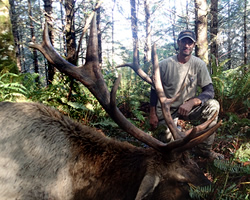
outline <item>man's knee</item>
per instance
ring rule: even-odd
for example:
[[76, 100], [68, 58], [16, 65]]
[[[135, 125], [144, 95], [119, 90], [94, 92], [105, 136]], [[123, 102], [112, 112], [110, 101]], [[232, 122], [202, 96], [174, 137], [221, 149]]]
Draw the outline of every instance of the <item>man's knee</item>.
[[219, 112], [220, 108], [220, 106], [219, 102], [215, 99], [209, 99], [205, 104], [205, 106], [214, 111], [215, 111]]
[[[220, 108], [220, 105], [218, 101], [214, 99], [210, 99], [204, 104], [204, 108], [202, 112], [202, 116], [204, 119], [208, 119], [212, 117], [213, 116], [215, 112], [217, 112], [217, 116], [218, 116]], [[217, 122], [217, 119], [216, 120]]]

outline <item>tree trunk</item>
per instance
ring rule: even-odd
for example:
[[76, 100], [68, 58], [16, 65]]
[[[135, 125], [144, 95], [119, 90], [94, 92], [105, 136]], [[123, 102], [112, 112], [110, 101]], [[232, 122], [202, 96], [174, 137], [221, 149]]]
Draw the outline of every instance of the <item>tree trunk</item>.
[[133, 46], [133, 53], [134, 51], [133, 60], [135, 62], [139, 62], [139, 54], [138, 49], [139, 51], [138, 40], [138, 32], [137, 21], [136, 8], [135, 0], [130, 0], [131, 10], [131, 26], [132, 30]]
[[[75, 26], [74, 22], [75, 10], [74, 11], [75, 5], [75, 0], [65, 0], [65, 4], [66, 20], [65, 30], [66, 40], [66, 48], [67, 58], [66, 56], [67, 61], [75, 65], [77, 65], [78, 56], [76, 53], [76, 43]], [[69, 101], [71, 97], [74, 84], [74, 80], [70, 78], [70, 88], [67, 98]]]
[[111, 41], [112, 39], [111, 43], [112, 45], [111, 58], [112, 62], [111, 63], [113, 68], [114, 66], [114, 44], [115, 46], [114, 39], [114, 23], [115, 25], [114, 20], [114, 11], [116, 3], [116, 0], [113, 0], [112, 13], [112, 30], [111, 35], [112, 33], [111, 38], [112, 36]]
[[243, 19], [244, 23], [244, 41], [243, 39], [244, 47], [244, 63], [246, 66], [247, 62], [247, 20], [246, 22], [247, 16], [247, 0], [244, 0], [244, 21]]
[[211, 0], [211, 20], [210, 25], [211, 43], [211, 47], [210, 49], [211, 55], [214, 55], [217, 61], [218, 59], [218, 44], [217, 40], [218, 34], [218, 0]]
[[101, 26], [101, 22], [100, 24], [101, 20], [101, 11], [100, 13], [101, 8], [99, 7], [97, 10], [97, 23], [98, 39], [98, 53], [99, 63], [101, 66], [102, 62], [102, 37]]
[[[33, 16], [32, 9], [31, 0], [28, 0], [28, 10], [30, 21], [30, 31], [33, 44], [34, 43], [36, 43], [35, 31], [34, 30], [33, 19], [32, 21]], [[33, 48], [33, 54], [34, 60], [33, 58], [34, 71], [35, 73], [39, 73], [38, 61], [37, 50]], [[39, 75], [38, 78], [37, 77], [36, 82], [40, 81], [39, 80]]]
[[186, 0], [186, 28], [188, 31], [189, 27], [189, 11], [188, 4], [188, 0]]
[[75, 9], [75, 0], [65, 0], [65, 4], [66, 20], [66, 38], [67, 56], [67, 60], [71, 63], [75, 65], [77, 65], [77, 61], [78, 57], [76, 54], [76, 42], [75, 27], [74, 20], [75, 12], [74, 7]]
[[21, 57], [20, 48], [19, 41], [20, 43], [19, 37], [17, 21], [17, 16], [16, 12], [15, 3], [14, 5], [15, 0], [9, 0], [10, 8], [9, 12], [12, 26], [12, 31], [14, 39], [14, 45], [16, 57], [17, 67], [19, 71], [20, 72], [25, 71], [22, 68]]
[[[63, 5], [62, 0], [60, 2], [60, 15], [62, 26], [62, 32], [65, 33], [66, 33], [65, 28], [65, 21], [63, 11]], [[66, 46], [66, 39], [65, 34], [63, 34], [62, 39], [63, 43], [63, 47], [60, 46], [61, 51], [63, 48], [63, 53], [66, 58], [67, 53]], [[61, 46], [61, 43], [60, 44]]]
[[228, 32], [228, 56], [229, 61], [228, 62], [228, 69], [231, 69], [232, 63], [232, 53], [231, 55], [232, 51], [231, 53], [232, 48], [232, 44], [231, 40], [232, 42], [231, 33], [231, 24], [230, 20], [231, 12], [231, 5], [230, 0], [229, 0], [228, 7], [228, 19], [227, 23], [228, 27], [227, 33]]
[[144, 60], [145, 72], [148, 73], [149, 73], [151, 58], [151, 17], [149, 4], [149, 0], [144, 0], [145, 19], [146, 23], [146, 38], [144, 50]]
[[196, 27], [195, 25], [196, 29], [197, 41], [197, 45], [195, 51], [196, 56], [200, 57], [203, 60], [208, 64], [208, 49], [207, 30], [207, 1], [205, 0], [195, 0], [195, 15], [196, 21], [195, 19]]
[[[52, 0], [44, 0], [45, 17], [46, 23], [48, 23], [49, 30], [49, 34], [50, 40], [53, 46], [54, 40], [54, 35], [52, 30], [53, 30], [52, 13]], [[52, 83], [55, 72], [54, 66], [49, 63], [48, 64], [48, 78], [47, 83], [50, 84]]]
[[[25, 55], [24, 45], [25, 44], [21, 43], [20, 48], [20, 57], [22, 65], [22, 72], [26, 72], [25, 73], [30, 71], [30, 67], [29, 66], [26, 62], [25, 56], [24, 53]], [[24, 31], [19, 29], [19, 41], [21, 42], [25, 40], [22, 38], [26, 37], [24, 35]]]

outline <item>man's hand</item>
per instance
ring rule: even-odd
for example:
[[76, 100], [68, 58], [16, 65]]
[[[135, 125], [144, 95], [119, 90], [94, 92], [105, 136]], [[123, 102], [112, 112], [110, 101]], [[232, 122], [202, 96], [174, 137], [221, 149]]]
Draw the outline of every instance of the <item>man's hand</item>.
[[152, 129], [153, 130], [157, 128], [158, 124], [158, 118], [156, 114], [155, 107], [150, 107], [150, 125]]
[[192, 109], [192, 108], [201, 104], [201, 100], [197, 98], [192, 98], [194, 99], [191, 99], [185, 102], [179, 107], [178, 112], [181, 115], [185, 117], [187, 117]]

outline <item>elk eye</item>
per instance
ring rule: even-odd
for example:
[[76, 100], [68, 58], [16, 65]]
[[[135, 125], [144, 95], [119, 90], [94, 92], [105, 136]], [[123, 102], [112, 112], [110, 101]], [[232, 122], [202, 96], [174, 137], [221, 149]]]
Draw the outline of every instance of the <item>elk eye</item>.
[[177, 182], [178, 186], [187, 186], [188, 185], [187, 182], [181, 182], [179, 181]]

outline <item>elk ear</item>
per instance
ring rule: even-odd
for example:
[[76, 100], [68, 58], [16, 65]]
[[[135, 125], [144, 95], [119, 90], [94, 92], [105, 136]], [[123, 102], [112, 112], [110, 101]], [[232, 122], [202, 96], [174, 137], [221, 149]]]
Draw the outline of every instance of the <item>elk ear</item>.
[[160, 177], [155, 175], [150, 174], [146, 174], [143, 179], [140, 186], [136, 197], [135, 200], [141, 200], [145, 198], [149, 195], [152, 194], [152, 193], [157, 185], [158, 185], [160, 181]]

